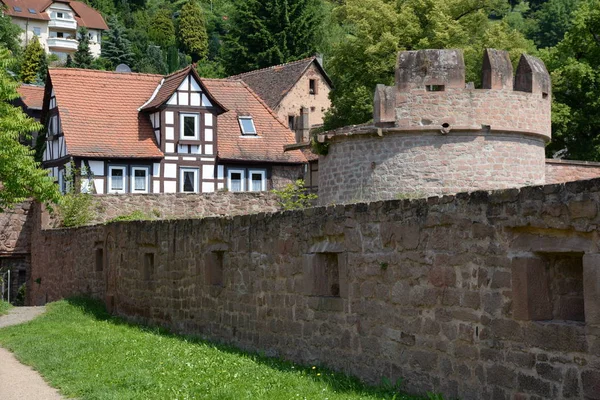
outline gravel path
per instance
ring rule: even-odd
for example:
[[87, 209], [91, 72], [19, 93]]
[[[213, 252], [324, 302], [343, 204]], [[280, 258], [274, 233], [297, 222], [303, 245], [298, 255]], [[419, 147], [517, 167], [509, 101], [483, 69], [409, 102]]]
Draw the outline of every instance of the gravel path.
[[[12, 353], [0, 347], [0, 399], [5, 400], [62, 400], [63, 398], [59, 395], [57, 390], [49, 386], [37, 372], [30, 367], [23, 365], [16, 359]], [[45, 307], [15, 307], [9, 311], [8, 315], [0, 316], [0, 328], [23, 323], [31, 320], [45, 311]]]

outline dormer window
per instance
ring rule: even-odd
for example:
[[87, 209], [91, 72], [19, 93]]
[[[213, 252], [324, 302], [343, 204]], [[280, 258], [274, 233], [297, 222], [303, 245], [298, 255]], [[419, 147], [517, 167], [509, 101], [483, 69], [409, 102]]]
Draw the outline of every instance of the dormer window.
[[21, 7], [15, 6], [13, 8], [15, 12], [20, 12], [22, 11]]
[[185, 140], [199, 140], [199, 115], [191, 113], [180, 113], [180, 139]]
[[241, 129], [243, 135], [257, 135], [257, 133], [253, 120], [253, 118], [249, 116], [245, 116], [243, 117], [239, 117], [239, 121]]

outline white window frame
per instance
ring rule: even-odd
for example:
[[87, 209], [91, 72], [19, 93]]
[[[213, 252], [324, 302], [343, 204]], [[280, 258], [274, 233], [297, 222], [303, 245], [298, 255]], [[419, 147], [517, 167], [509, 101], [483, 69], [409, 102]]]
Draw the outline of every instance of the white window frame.
[[233, 168], [235, 169], [228, 169], [227, 176], [227, 186], [229, 191], [234, 191], [232, 190], [231, 177], [232, 173], [240, 173], [241, 175], [240, 182], [241, 180], [240, 186], [241, 184], [240, 192], [242, 192], [246, 191], [246, 186], [245, 188], [246, 181], [245, 177], [246, 171], [245, 169]]
[[247, 191], [253, 191], [252, 188], [252, 174], [260, 174], [261, 176], [261, 190], [259, 191], [266, 191], [267, 188], [266, 170], [262, 169], [248, 169], [248, 178]]
[[[199, 114], [197, 113], [180, 113], [180, 140], [199, 140], [200, 134], [200, 121]], [[194, 117], [195, 121], [195, 126], [194, 130], [195, 134], [194, 137], [186, 136], [184, 136], [184, 118], [186, 117]]]
[[[243, 136], [257, 136], [257, 129], [252, 116], [239, 116], [238, 119], [239, 125]], [[254, 128], [254, 132], [246, 132], [242, 123], [242, 120], [249, 120]]]
[[[180, 167], [179, 180], [180, 181], [179, 188], [179, 192], [182, 193], [198, 193], [199, 191], [199, 168], [187, 167]], [[194, 174], [194, 191], [192, 192], [185, 192], [184, 189], [184, 172], [193, 172]]]
[[[130, 182], [131, 193], [149, 193], [149, 168], [147, 167], [131, 167], [131, 171]], [[135, 187], [135, 172], [138, 171], [144, 171], [145, 173], [145, 190], [136, 190]]]
[[[109, 166], [108, 177], [108, 183], [107, 192], [109, 193], [122, 194], [127, 192], [127, 167], [125, 166]], [[113, 190], [112, 187], [112, 171], [114, 170], [122, 170], [123, 172], [123, 188], [120, 190]]]
[[65, 169], [59, 169], [58, 172], [58, 182], [59, 190], [62, 194], [66, 194], [67, 190], [66, 186], [65, 171], [66, 173]]

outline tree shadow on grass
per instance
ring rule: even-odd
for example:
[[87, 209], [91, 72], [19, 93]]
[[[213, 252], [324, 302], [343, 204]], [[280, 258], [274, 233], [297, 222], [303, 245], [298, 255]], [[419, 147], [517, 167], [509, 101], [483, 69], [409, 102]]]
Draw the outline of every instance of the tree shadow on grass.
[[342, 393], [352, 392], [358, 395], [369, 395], [380, 399], [413, 400], [425, 399], [422, 397], [410, 396], [401, 392], [398, 384], [394, 384], [384, 380], [380, 386], [370, 386], [363, 383], [357, 378], [333, 371], [321, 366], [304, 366], [279, 358], [266, 356], [265, 353], [245, 351], [228, 344], [203, 339], [197, 336], [175, 334], [162, 327], [155, 327], [135, 324], [109, 314], [102, 302], [88, 297], [72, 297], [65, 300], [68, 304], [77, 308], [83, 313], [99, 321], [105, 321], [111, 324], [131, 327], [167, 338], [171, 338], [193, 344], [209, 345], [223, 352], [250, 359], [255, 362], [281, 372], [300, 373], [305, 377], [319, 383], [329, 385], [335, 392]]

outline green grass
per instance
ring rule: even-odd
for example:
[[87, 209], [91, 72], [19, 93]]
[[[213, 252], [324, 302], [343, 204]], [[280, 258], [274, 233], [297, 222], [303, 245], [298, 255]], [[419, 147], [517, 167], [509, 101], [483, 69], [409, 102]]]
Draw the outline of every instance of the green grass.
[[41, 373], [52, 386], [59, 388], [63, 395], [86, 399], [306, 399], [350, 400], [355, 399], [420, 399], [416, 397], [400, 395], [391, 386], [374, 388], [365, 386], [356, 379], [315, 366], [302, 367], [280, 360], [240, 351], [233, 348], [191, 338], [173, 335], [160, 330], [135, 326], [109, 316], [100, 304], [87, 299], [71, 299], [49, 304], [45, 314], [26, 324], [0, 329], [0, 345], [14, 352], [20, 361], [33, 367]]
[[0, 300], [0, 315], [4, 315], [8, 313], [8, 309], [9, 311], [12, 307], [13, 306], [9, 303], [3, 300]]

